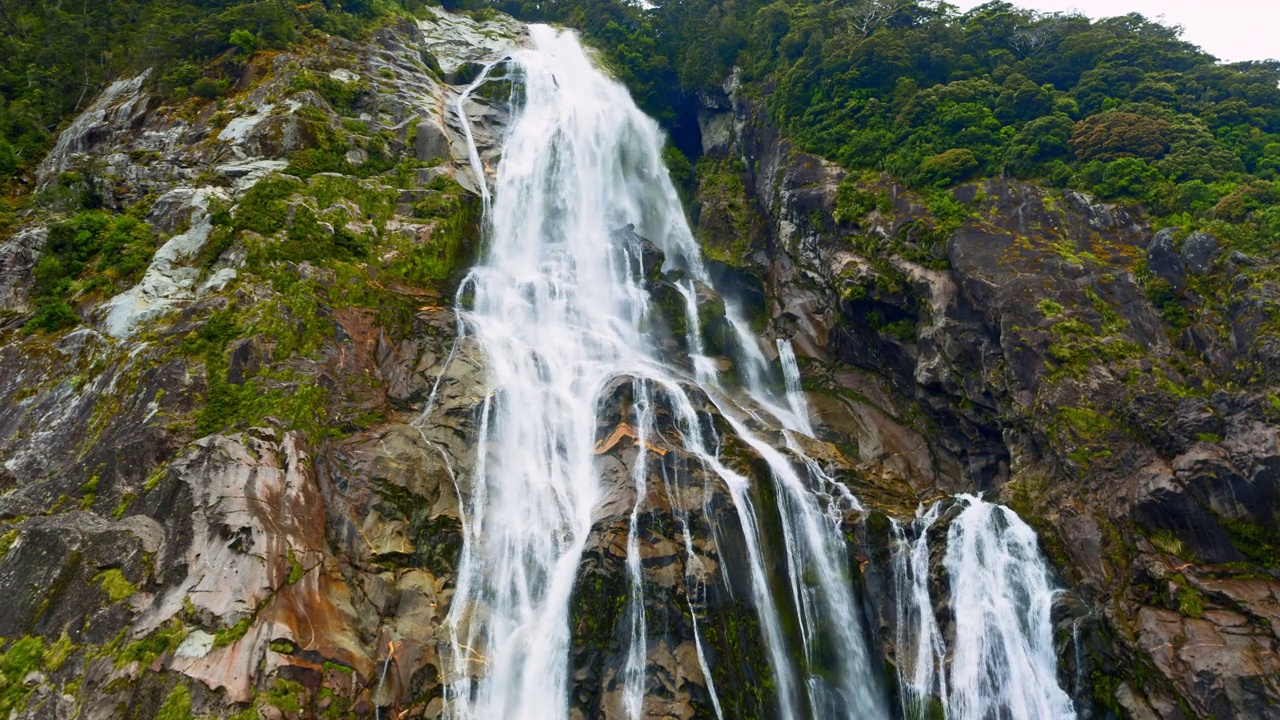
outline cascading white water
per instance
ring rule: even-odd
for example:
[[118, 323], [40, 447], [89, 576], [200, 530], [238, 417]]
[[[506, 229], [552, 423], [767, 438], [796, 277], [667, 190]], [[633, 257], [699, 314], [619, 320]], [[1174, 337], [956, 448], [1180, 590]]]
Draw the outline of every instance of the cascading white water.
[[899, 523], [893, 522], [892, 528], [896, 543], [893, 556], [894, 588], [897, 611], [895, 621], [898, 676], [902, 708], [905, 718], [929, 718], [929, 707], [934, 697], [942, 709], [948, 706], [948, 690], [945, 669], [946, 646], [935, 616], [929, 588], [930, 550], [928, 540], [928, 532], [940, 515], [943, 503], [935, 503], [927, 511], [919, 512], [911, 527], [915, 537], [909, 540]]
[[939, 503], [919, 513], [911, 529], [913, 539], [896, 524], [894, 561], [898, 671], [904, 718], [930, 717], [937, 707], [948, 720], [1022, 719], [1067, 720], [1077, 717], [1070, 699], [1059, 684], [1050, 613], [1056, 591], [1032, 529], [1012, 511], [968, 494], [955, 497], [962, 508], [948, 528], [944, 564], [950, 585], [950, 604], [954, 619], [949, 672], [946, 663], [948, 647], [934, 615], [934, 603], [929, 590], [929, 529], [940, 518], [946, 503]]
[[1033, 530], [1012, 511], [966, 494], [957, 497], [966, 507], [951, 523], [944, 563], [951, 583], [951, 606], [956, 620], [951, 670], [949, 716], [958, 720], [980, 720], [986, 718], [1039, 718], [1045, 720], [1063, 720], [1077, 717], [1070, 699], [1058, 682], [1050, 612], [1056, 592]]
[[813, 434], [808, 412], [808, 406], [803, 394], [799, 369], [794, 350], [790, 341], [779, 338], [776, 343], [783, 374], [786, 397], [789, 408], [797, 420], [798, 429], [809, 435]]
[[[652, 431], [652, 406], [661, 402], [679, 425], [682, 451], [728, 488], [741, 526], [752, 596], [774, 676], [779, 718], [879, 718], [888, 714], [861, 622], [839, 521], [857, 502], [803, 453], [792, 432], [810, 433], [806, 412], [786, 410], [760, 386], [766, 364], [740, 317], [730, 310], [751, 397], [739, 397], [719, 386], [713, 364], [701, 358], [694, 285], [678, 285], [685, 295], [694, 375], [663, 365], [643, 333], [649, 300], [635, 259], [617, 244], [617, 230], [630, 224], [665, 253], [667, 269], [681, 269], [688, 279], [710, 283], [661, 158], [662, 138], [656, 124], [637, 109], [624, 89], [595, 69], [572, 33], [532, 25], [530, 47], [509, 58], [523, 86], [523, 101], [506, 137], [486, 221], [487, 251], [459, 292], [461, 321], [485, 352], [491, 394], [483, 404], [476, 471], [467, 486], [463, 546], [448, 622], [451, 635], [446, 713], [463, 720], [567, 717], [569, 602], [600, 486], [593, 445], [598, 396], [617, 377], [633, 377], [634, 420], [640, 439]], [[761, 546], [758, 518], [748, 495], [751, 481], [720, 462], [716, 440], [705, 437], [686, 384], [705, 390], [741, 439], [771, 466], [784, 535], [788, 599], [774, 598]], [[647, 490], [646, 442], [640, 441], [633, 481], [637, 493], [628, 533], [629, 650], [622, 670], [624, 715], [637, 719], [642, 713], [648, 655], [637, 539]], [[750, 424], [782, 426], [787, 453], [774, 448]], [[798, 657], [778, 603], [787, 601], [799, 624]], [[695, 637], [699, 663], [709, 673], [701, 640]], [[717, 716], [721, 707], [709, 674], [708, 686]], [[688, 556], [694, 553], [684, 524]]]
[[631, 105], [624, 89], [600, 78], [573, 37], [538, 25], [530, 29], [535, 49], [517, 52], [511, 59], [522, 75], [525, 103], [505, 140], [489, 222], [487, 255], [463, 284], [472, 294], [471, 309], [461, 312], [467, 327], [485, 352], [491, 395], [480, 468], [473, 479], [457, 588], [448, 620], [454, 631], [450, 713], [459, 718], [565, 717], [569, 636], [567, 609], [598, 488], [598, 474], [592, 451], [597, 396], [608, 378], [647, 366], [647, 354], [635, 320], [645, 313], [645, 299], [609, 246], [610, 231], [636, 220], [661, 247], [679, 250], [678, 238], [661, 222], [679, 208], [677, 201], [653, 190], [663, 173], [656, 134], [633, 114], [616, 110]]

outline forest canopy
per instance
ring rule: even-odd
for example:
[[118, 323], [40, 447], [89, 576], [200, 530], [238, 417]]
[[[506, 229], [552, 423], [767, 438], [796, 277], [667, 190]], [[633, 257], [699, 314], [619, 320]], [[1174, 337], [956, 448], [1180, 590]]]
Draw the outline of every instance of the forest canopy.
[[229, 77], [254, 50], [287, 49], [319, 33], [356, 37], [381, 16], [399, 11], [420, 9], [429, 3], [422, 0], [326, 0], [303, 3], [285, 0], [0, 0], [0, 177], [9, 177], [38, 161], [53, 134], [69, 115], [84, 109], [109, 81], [150, 68], [152, 81], [168, 98], [196, 95], [212, 100], [228, 90]]
[[[796, 145], [854, 169], [880, 170], [913, 187], [946, 186], [982, 177], [1009, 176], [1089, 191], [1106, 200], [1141, 203], [1168, 224], [1197, 225], [1224, 221], [1261, 244], [1280, 234], [1280, 61], [1224, 64], [1180, 38], [1180, 31], [1134, 14], [1098, 20], [1072, 14], [1032, 12], [1001, 1], [963, 11], [937, 0], [661, 0], [648, 7], [621, 0], [443, 0], [448, 9], [482, 13], [500, 9], [525, 20], [559, 22], [582, 31], [646, 110], [664, 122], [686, 154], [696, 154], [695, 117], [698, 92], [719, 92], [731, 75]], [[219, 97], [239, 65], [256, 50], [288, 48], [323, 33], [355, 37], [389, 14], [422, 11], [428, 0], [196, 0], [0, 0], [0, 176], [12, 178], [33, 167], [59, 126], [113, 78], [152, 67], [152, 82], [168, 97]]]

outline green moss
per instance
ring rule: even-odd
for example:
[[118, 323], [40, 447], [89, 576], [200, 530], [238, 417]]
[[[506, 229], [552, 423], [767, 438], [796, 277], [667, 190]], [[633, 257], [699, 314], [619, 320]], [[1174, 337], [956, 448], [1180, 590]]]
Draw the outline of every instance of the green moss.
[[112, 603], [118, 603], [137, 593], [137, 588], [125, 578], [121, 570], [117, 568], [112, 568], [100, 572], [94, 577], [93, 581], [100, 584], [103, 591], [106, 592]]
[[321, 687], [317, 696], [317, 704], [322, 706], [319, 717], [323, 720], [338, 720], [342, 718], [348, 718], [352, 716], [351, 707], [354, 701], [349, 698], [345, 698], [337, 694], [330, 687]]
[[271, 687], [263, 699], [267, 705], [290, 713], [301, 713], [303, 709], [302, 703], [306, 696], [306, 690], [301, 684], [280, 678], [274, 678]]
[[930, 696], [918, 705], [912, 705], [905, 708], [904, 713], [906, 720], [946, 720], [947, 714], [944, 706], [939, 698], [935, 696]]
[[1036, 306], [1047, 319], [1061, 315], [1065, 308], [1059, 303], [1049, 298], [1044, 298]]
[[1109, 417], [1087, 408], [1067, 407], [1060, 407], [1056, 413], [1057, 427], [1061, 430], [1069, 430], [1076, 438], [1087, 441], [1100, 439], [1108, 432], [1114, 428], [1114, 423]]
[[1118, 717], [1123, 717], [1116, 694], [1123, 682], [1120, 678], [1102, 672], [1094, 669], [1090, 676], [1094, 699], [1097, 704], [1112, 711]]
[[252, 626], [256, 618], [256, 615], [248, 615], [232, 626], [220, 628], [215, 632], [214, 637], [213, 648], [219, 648], [231, 645], [237, 642], [244, 637]]
[[1193, 587], [1188, 584], [1179, 587], [1177, 594], [1178, 611], [1184, 615], [1196, 619], [1200, 618], [1203, 612], [1203, 599], [1199, 592]]
[[1092, 287], [1085, 289], [1085, 295], [1093, 308], [1098, 314], [1101, 321], [1102, 330], [1104, 334], [1114, 334], [1124, 329], [1128, 324], [1109, 303], [1100, 297]]
[[286, 640], [278, 640], [270, 642], [269, 647], [273, 652], [289, 655], [297, 651], [297, 647], [293, 643]]
[[58, 670], [68, 659], [75, 648], [66, 630], [64, 629], [58, 640], [46, 648], [43, 655], [43, 663], [46, 669], [52, 672]]
[[130, 504], [136, 497], [135, 493], [128, 492], [123, 495], [115, 508], [111, 512], [113, 518], [117, 520], [122, 519], [127, 511]]
[[186, 639], [188, 632], [185, 624], [175, 617], [168, 623], [152, 632], [143, 638], [128, 644], [115, 655], [116, 666], [119, 667], [132, 662], [136, 662], [143, 667], [147, 667], [165, 653], [174, 651]]
[[26, 675], [33, 671], [40, 669], [44, 655], [44, 643], [43, 638], [28, 636], [13, 641], [0, 655], [0, 716], [8, 717], [12, 713], [23, 708], [32, 689], [22, 682]]
[[94, 503], [96, 499], [96, 493], [99, 481], [99, 477], [96, 473], [86, 482], [80, 487], [79, 491], [82, 497], [80, 504], [81, 507], [86, 509], [91, 507]]
[[1227, 534], [1229, 541], [1234, 548], [1252, 562], [1265, 568], [1273, 569], [1280, 568], [1280, 534], [1259, 524], [1218, 516], [1218, 522]]
[[708, 612], [705, 620], [700, 621], [709, 654], [708, 659], [726, 717], [763, 719], [772, 717], [776, 691], [774, 677], [764, 648], [757, 614], [742, 602]]
[[296, 583], [301, 579], [305, 572], [305, 570], [301, 564], [297, 559], [295, 555], [292, 546], [288, 550], [288, 561], [290, 565], [290, 571], [288, 576], [287, 583], [291, 585]]
[[14, 529], [0, 535], [0, 560], [2, 560], [20, 535], [20, 530]]
[[183, 684], [178, 684], [171, 691], [155, 715], [153, 720], [190, 720], [192, 716], [192, 702], [189, 690]]
[[144, 484], [144, 490], [148, 492], [154, 490], [165, 477], [168, 467], [167, 463], [163, 463], [158, 466], [149, 474], [147, 479]]

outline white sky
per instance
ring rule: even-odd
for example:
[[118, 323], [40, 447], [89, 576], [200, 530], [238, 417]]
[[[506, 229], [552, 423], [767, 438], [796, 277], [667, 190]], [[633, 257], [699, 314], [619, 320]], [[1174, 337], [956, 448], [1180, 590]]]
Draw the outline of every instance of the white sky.
[[[1158, 19], [1167, 24], [1184, 26], [1183, 39], [1200, 46], [1209, 53], [1226, 62], [1280, 58], [1280, 0], [1008, 0], [1015, 5], [1047, 12], [1076, 10], [1092, 18], [1110, 17], [1138, 12], [1151, 19]], [[949, 0], [965, 11], [980, 4], [985, 0]]]

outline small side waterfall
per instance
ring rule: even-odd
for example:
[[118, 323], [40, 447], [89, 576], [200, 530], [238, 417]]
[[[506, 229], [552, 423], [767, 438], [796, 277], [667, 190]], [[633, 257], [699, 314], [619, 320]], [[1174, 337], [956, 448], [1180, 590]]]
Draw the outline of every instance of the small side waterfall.
[[779, 338], [776, 342], [783, 374], [786, 397], [789, 408], [796, 418], [797, 429], [808, 435], [813, 435], [808, 406], [803, 394], [799, 369], [791, 341]]
[[1076, 717], [1071, 700], [1058, 684], [1050, 611], [1056, 591], [1051, 582], [1048, 568], [1040, 553], [1034, 531], [1012, 511], [965, 494], [957, 499], [966, 506], [949, 528], [945, 565], [951, 584], [951, 598], [956, 630], [951, 671], [950, 716], [962, 720], [1000, 717], [1057, 720]]
[[894, 523], [894, 568], [899, 682], [904, 719], [941, 716], [953, 720], [984, 720], [990, 718], [1065, 720], [1077, 717], [1071, 701], [1059, 684], [1050, 613], [1056, 591], [1032, 529], [1012, 511], [969, 494], [955, 497], [960, 509], [948, 527], [943, 563], [950, 586], [949, 602], [954, 620], [954, 634], [949, 644], [938, 626], [929, 584], [931, 554], [928, 533], [949, 503], [938, 503], [920, 512], [908, 531]]
[[929, 588], [930, 568], [930, 551], [927, 534], [940, 515], [942, 504], [937, 502], [926, 511], [919, 512], [911, 527], [914, 537], [908, 537], [901, 526], [895, 522], [892, 527], [896, 543], [893, 564], [897, 612], [896, 625], [897, 671], [903, 712], [906, 718], [928, 718], [931, 702], [945, 709], [948, 705], [948, 686], [945, 672], [946, 646], [935, 615]]

